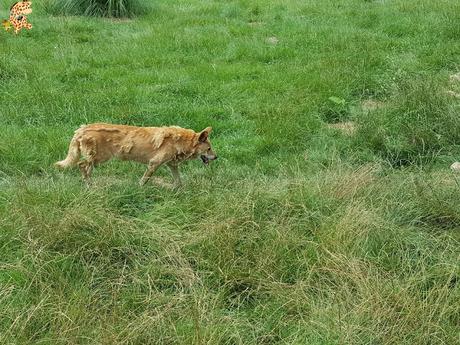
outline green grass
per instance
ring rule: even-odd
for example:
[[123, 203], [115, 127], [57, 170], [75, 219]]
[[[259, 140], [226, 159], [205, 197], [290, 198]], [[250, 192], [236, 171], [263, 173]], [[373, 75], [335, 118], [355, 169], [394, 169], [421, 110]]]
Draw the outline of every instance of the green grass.
[[[170, 1], [149, 1], [149, 13], [131, 20], [99, 18], [50, 16], [37, 1], [29, 18], [35, 28], [16, 36], [0, 31], [0, 344], [449, 344], [460, 343], [460, 177], [448, 169], [460, 156], [459, 100], [445, 92], [460, 92], [460, 83], [448, 77], [460, 71], [460, 4], [457, 0], [385, 1], [344, 0]], [[197, 130], [213, 126], [211, 140], [220, 160], [205, 168], [197, 161], [187, 163], [181, 170], [185, 187], [172, 191], [153, 184], [140, 188], [137, 183], [145, 166], [115, 161], [96, 168], [92, 188], [85, 189], [76, 170], [57, 172], [51, 163], [63, 158], [74, 130], [82, 124], [96, 121], [151, 126], [172, 124]], [[351, 120], [359, 126], [355, 135], [346, 136], [326, 125]], [[9, 2], [0, 0], [0, 16], [6, 18]], [[168, 169], [159, 169], [158, 175], [170, 180]], [[378, 105], [374, 110], [361, 106], [367, 101]]]

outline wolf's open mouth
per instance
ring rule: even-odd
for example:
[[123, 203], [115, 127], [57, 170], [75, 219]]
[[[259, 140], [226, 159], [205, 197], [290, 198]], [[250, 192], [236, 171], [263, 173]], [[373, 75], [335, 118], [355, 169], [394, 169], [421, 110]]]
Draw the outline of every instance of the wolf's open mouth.
[[206, 156], [202, 155], [200, 157], [203, 163], [206, 165], [209, 163], [209, 160]]

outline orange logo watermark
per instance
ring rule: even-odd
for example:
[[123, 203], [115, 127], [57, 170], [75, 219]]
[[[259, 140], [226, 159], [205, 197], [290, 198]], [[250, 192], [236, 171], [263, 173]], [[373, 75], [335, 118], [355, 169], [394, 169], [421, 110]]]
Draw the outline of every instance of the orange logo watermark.
[[13, 4], [10, 8], [10, 17], [6, 20], [2, 20], [2, 25], [5, 30], [8, 31], [13, 28], [15, 34], [19, 34], [20, 30], [24, 28], [30, 30], [33, 26], [27, 20], [27, 15], [31, 14], [32, 12], [31, 6], [32, 2], [30, 1], [21, 1]]

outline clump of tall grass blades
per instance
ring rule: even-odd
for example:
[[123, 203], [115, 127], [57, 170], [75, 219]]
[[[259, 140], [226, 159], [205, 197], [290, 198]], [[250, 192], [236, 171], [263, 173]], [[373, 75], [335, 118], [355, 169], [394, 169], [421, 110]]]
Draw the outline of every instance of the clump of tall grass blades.
[[433, 81], [425, 78], [417, 77], [401, 81], [396, 86], [395, 94], [391, 98], [387, 106], [377, 112], [369, 112], [360, 118], [361, 128], [357, 137], [357, 143], [369, 146], [372, 150], [390, 163], [394, 167], [423, 163], [428, 161], [440, 153], [444, 153], [452, 145], [460, 140], [460, 124], [457, 118], [457, 111], [455, 107], [447, 97], [441, 87]]
[[145, 12], [145, 6], [138, 0], [55, 0], [45, 4], [44, 6], [46, 11], [52, 14], [79, 15], [105, 17], [125, 18], [134, 16]]

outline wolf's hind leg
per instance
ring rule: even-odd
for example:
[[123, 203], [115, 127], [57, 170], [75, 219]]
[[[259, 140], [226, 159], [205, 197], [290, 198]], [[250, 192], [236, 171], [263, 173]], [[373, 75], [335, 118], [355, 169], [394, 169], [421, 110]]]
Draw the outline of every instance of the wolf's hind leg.
[[97, 156], [96, 145], [96, 141], [92, 138], [84, 138], [81, 142], [81, 152], [83, 159], [78, 164], [83, 180], [89, 185], [89, 180], [91, 176], [93, 169], [95, 163], [99, 163], [96, 160]]
[[78, 163], [78, 164], [83, 180], [88, 184], [91, 176], [94, 165], [93, 161], [83, 160]]

